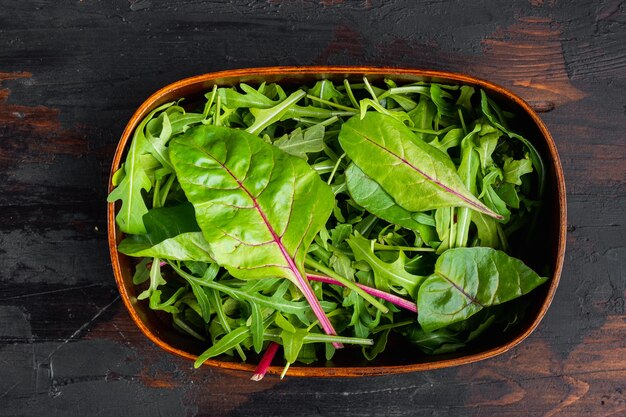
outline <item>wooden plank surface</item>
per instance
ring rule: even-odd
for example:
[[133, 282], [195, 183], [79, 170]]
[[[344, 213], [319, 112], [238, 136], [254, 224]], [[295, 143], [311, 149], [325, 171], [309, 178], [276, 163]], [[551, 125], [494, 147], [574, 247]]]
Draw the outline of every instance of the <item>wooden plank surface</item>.
[[[623, 1], [414, 1], [348, 0], [190, 1], [122, 0], [100, 1], [0, 1], [0, 329], [0, 416], [155, 416], [286, 416], [309, 415], [333, 416], [400, 415], [435, 416], [626, 416], [626, 237], [624, 221], [626, 210], [626, 7]], [[457, 71], [488, 79], [515, 91], [538, 109], [557, 142], [565, 171], [569, 206], [568, 250], [561, 284], [551, 309], [537, 331], [516, 349], [495, 359], [453, 369], [374, 378], [319, 380], [291, 378], [250, 383], [244, 375], [206, 369], [193, 370], [190, 363], [160, 351], [137, 331], [121, 304], [114, 283], [106, 245], [105, 216], [106, 181], [114, 147], [130, 114], [153, 91], [180, 78], [211, 71], [255, 66], [312, 64], [385, 65]]]

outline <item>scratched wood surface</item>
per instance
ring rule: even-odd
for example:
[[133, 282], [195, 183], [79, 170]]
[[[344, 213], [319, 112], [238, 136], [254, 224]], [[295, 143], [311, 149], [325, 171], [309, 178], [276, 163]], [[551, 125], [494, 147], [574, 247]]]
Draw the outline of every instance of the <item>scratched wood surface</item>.
[[[0, 416], [239, 416], [363, 416], [367, 415], [468, 416], [626, 416], [625, 214], [626, 210], [626, 7], [623, 1], [422, 1], [342, 0], [196, 1], [117, 0], [105, 1], [0, 1], [0, 392]], [[267, 378], [259, 383], [250, 383], [245, 376], [206, 368], [193, 370], [190, 363], [160, 351], [137, 331], [119, 300], [108, 258], [105, 230], [105, 189], [109, 166], [118, 137], [134, 109], [153, 91], [180, 78], [211, 71], [241, 67], [308, 64], [385, 65], [461, 71], [499, 83], [515, 91], [540, 110], [557, 143], [565, 170], [569, 204], [568, 249], [561, 284], [549, 313], [537, 331], [519, 347], [495, 359], [452, 369], [375, 378], [319, 380]]]

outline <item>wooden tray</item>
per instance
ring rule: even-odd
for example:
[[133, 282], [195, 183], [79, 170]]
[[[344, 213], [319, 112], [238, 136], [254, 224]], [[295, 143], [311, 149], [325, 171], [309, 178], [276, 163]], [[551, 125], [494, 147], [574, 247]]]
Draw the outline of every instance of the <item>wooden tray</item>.
[[[546, 195], [542, 211], [541, 232], [533, 251], [516, 255], [540, 272], [540, 267], [548, 264], [551, 278], [547, 284], [540, 287], [527, 296], [530, 303], [525, 317], [514, 332], [504, 334], [487, 334], [482, 343], [448, 355], [428, 356], [409, 344], [391, 340], [388, 349], [373, 361], [369, 362], [359, 358], [347, 349], [338, 352], [331, 362], [316, 363], [309, 366], [291, 366], [288, 375], [310, 377], [357, 377], [429, 370], [476, 362], [505, 352], [523, 341], [539, 324], [549, 307], [559, 282], [564, 258], [566, 237], [566, 195], [562, 169], [554, 141], [543, 123], [530, 106], [515, 94], [497, 85], [462, 74], [412, 69], [367, 67], [277, 67], [242, 69], [210, 73], [181, 80], [160, 89], [146, 100], [134, 114], [124, 130], [112, 162], [111, 175], [119, 168], [136, 127], [151, 110], [164, 103], [184, 97], [193, 97], [210, 90], [214, 86], [231, 86], [243, 82], [255, 85], [264, 81], [285, 84], [312, 84], [319, 79], [344, 80], [360, 80], [364, 76], [374, 83], [388, 77], [399, 83], [423, 81], [470, 85], [483, 89], [505, 109], [516, 114], [515, 130], [522, 132], [540, 152], [546, 166]], [[148, 308], [147, 302], [138, 302], [136, 289], [132, 281], [132, 262], [117, 251], [117, 245], [123, 236], [115, 224], [116, 204], [108, 203], [108, 239], [114, 275], [122, 298], [132, 318], [143, 333], [164, 350], [194, 361], [207, 346], [177, 332], [160, 316]], [[253, 372], [256, 364], [254, 357], [247, 363], [240, 363], [237, 358], [220, 357], [205, 361], [206, 365], [233, 370]], [[268, 373], [280, 374], [282, 366], [273, 366]], [[109, 180], [109, 192], [114, 188]]]

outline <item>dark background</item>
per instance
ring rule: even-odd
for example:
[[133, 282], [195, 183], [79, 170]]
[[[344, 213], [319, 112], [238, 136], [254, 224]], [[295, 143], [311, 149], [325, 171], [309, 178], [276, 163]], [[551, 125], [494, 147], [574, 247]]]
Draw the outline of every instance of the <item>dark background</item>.
[[[18, 1], [0, 0], [0, 416], [294, 416], [298, 415], [345, 416], [385, 415], [462, 416], [621, 416], [626, 415], [625, 211], [626, 45], [626, 15], [624, 1], [521, 0], [517, 1], [342, 1], [338, 0], [200, 1]], [[540, 111], [560, 150], [568, 191], [568, 248], [561, 283], [551, 308], [538, 330], [520, 346], [497, 358], [452, 369], [375, 378], [333, 379], [267, 378], [258, 384], [248, 381], [248, 376], [205, 368], [193, 370], [190, 363], [159, 350], [136, 329], [118, 297], [108, 256], [105, 219], [106, 180], [115, 146], [126, 122], [139, 104], [158, 88], [184, 77], [217, 70], [258, 66], [311, 64], [384, 65], [457, 71], [491, 80], [518, 93]]]

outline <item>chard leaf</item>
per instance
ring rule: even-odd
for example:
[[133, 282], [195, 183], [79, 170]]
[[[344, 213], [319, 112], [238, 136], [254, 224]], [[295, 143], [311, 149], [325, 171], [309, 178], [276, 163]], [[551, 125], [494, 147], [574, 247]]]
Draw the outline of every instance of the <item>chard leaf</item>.
[[414, 213], [411, 212], [398, 205], [388, 193], [375, 181], [370, 178], [355, 164], [351, 164], [345, 171], [347, 185], [350, 195], [356, 203], [364, 208], [371, 213], [389, 222], [414, 230], [419, 229], [419, 224], [413, 217]]
[[428, 277], [419, 288], [417, 302], [419, 314], [418, 320], [423, 329], [428, 332], [445, 327], [451, 324], [467, 319], [486, 307], [500, 304], [514, 299], [526, 294], [547, 280], [537, 274], [521, 261], [502, 252], [491, 248], [476, 247], [472, 248], [458, 248], [447, 250], [436, 261], [434, 274]]
[[397, 260], [392, 263], [384, 262], [374, 254], [373, 245], [374, 241], [370, 241], [359, 235], [349, 237], [347, 241], [354, 254], [356, 260], [366, 262], [371, 267], [374, 274], [375, 287], [384, 291], [388, 291], [393, 287], [400, 287], [415, 300], [417, 293], [417, 289], [425, 277], [410, 274], [405, 268], [406, 258], [401, 251]]
[[147, 123], [159, 112], [164, 110], [175, 103], [171, 102], [163, 105], [150, 112], [146, 118], [139, 124], [135, 130], [131, 144], [123, 167], [124, 171], [124, 175], [117, 186], [109, 195], [107, 199], [108, 202], [113, 202], [118, 200], [122, 201], [120, 209], [116, 217], [116, 222], [122, 232], [129, 234], [141, 234], [147, 232], [143, 223], [143, 217], [148, 211], [147, 207], [142, 195], [142, 190], [149, 191], [153, 185], [141, 162], [141, 158], [142, 154], [149, 153], [150, 147], [145, 135], [144, 129]]
[[180, 183], [189, 201], [194, 205], [197, 221], [211, 249], [216, 262], [225, 267], [233, 277], [243, 279], [280, 277], [289, 279], [301, 290], [327, 334], [335, 333], [304, 275], [304, 260], [309, 246], [332, 212], [334, 197], [330, 188], [304, 160], [290, 155], [250, 134], [240, 130], [206, 125], [194, 128], [173, 140], [170, 146], [170, 156]]
[[401, 206], [410, 211], [422, 211], [444, 207], [467, 207], [497, 218], [501, 217], [482, 203], [463, 185], [450, 158], [445, 154], [426, 143], [414, 140], [412, 131], [402, 123], [388, 116], [370, 111], [363, 119], [353, 117], [342, 126], [339, 138], [341, 146], [356, 165], [367, 175], [375, 181]]

